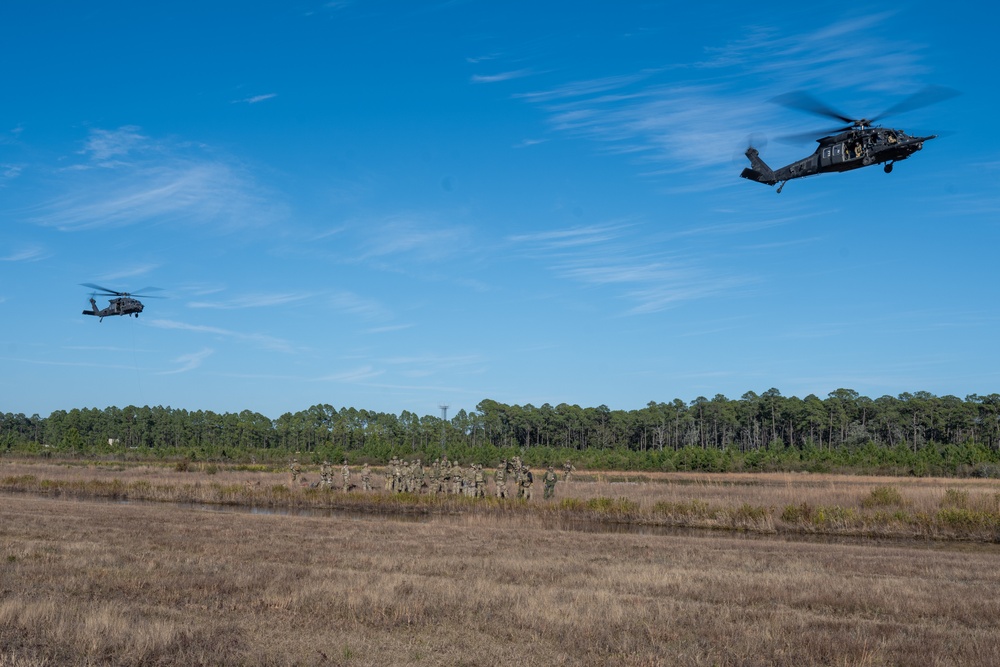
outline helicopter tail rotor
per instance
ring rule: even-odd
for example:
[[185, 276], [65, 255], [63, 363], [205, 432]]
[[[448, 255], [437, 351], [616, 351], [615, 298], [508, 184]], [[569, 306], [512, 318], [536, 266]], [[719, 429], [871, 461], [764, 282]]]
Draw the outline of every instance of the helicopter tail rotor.
[[745, 153], [751, 164], [751, 168], [745, 168], [740, 175], [744, 178], [755, 181], [767, 184], [772, 186], [778, 182], [773, 170], [760, 158], [758, 150], [751, 145]]

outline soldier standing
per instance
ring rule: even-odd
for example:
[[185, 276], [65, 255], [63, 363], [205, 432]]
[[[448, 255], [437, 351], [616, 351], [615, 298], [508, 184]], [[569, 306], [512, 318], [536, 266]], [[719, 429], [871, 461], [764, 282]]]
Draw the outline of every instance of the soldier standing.
[[443, 458], [441, 466], [441, 482], [440, 486], [442, 491], [447, 494], [452, 492], [450, 487], [452, 472], [452, 466], [446, 455]]
[[363, 466], [361, 476], [362, 487], [364, 491], [372, 491], [371, 480], [371, 472], [369, 464], [366, 462]]
[[403, 460], [394, 457], [394, 464], [392, 470], [392, 491], [395, 493], [399, 493], [403, 491]]
[[387, 465], [385, 471], [385, 490], [390, 492], [393, 490], [392, 485], [393, 479], [392, 470], [395, 463], [396, 458], [397, 457], [393, 456]]
[[543, 477], [544, 490], [543, 494], [543, 498], [547, 500], [554, 497], [554, 490], [557, 480], [557, 476], [552, 466], [549, 466]]
[[483, 466], [480, 464], [476, 464], [474, 475], [474, 497], [481, 498], [485, 497], [485, 487], [486, 485], [485, 476], [483, 472]]
[[436, 458], [431, 467], [429, 478], [429, 487], [432, 493], [436, 494], [440, 492], [441, 461], [440, 458]]
[[564, 476], [564, 481], [569, 481], [571, 475], [576, 469], [572, 464], [570, 460], [566, 460], [563, 466]]
[[533, 474], [527, 466], [522, 466], [519, 478], [519, 497], [527, 500], [531, 500], [532, 494]]
[[343, 461], [342, 469], [343, 485], [343, 489], [345, 492], [349, 490], [350, 486], [351, 471], [348, 464], [348, 460], [345, 458]]
[[332, 468], [330, 463], [328, 460], [324, 460], [321, 469], [320, 478], [321, 476], [320, 485], [321, 488], [328, 488], [332, 487]]
[[507, 483], [507, 461], [503, 460], [500, 465], [496, 470], [494, 474], [495, 488], [496, 496], [498, 499], [503, 498], [508, 498]]
[[301, 474], [301, 467], [298, 461], [297, 457], [294, 457], [289, 467], [290, 473], [291, 483], [293, 486], [297, 483], [298, 479]]
[[451, 468], [452, 488], [452, 494], [459, 495], [462, 493], [463, 479], [462, 469], [460, 464], [456, 462]]

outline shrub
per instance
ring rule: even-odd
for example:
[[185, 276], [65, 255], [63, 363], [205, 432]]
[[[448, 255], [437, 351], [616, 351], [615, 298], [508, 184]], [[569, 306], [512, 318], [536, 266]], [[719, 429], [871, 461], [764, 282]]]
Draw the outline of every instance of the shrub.
[[969, 495], [968, 491], [950, 488], [946, 490], [941, 503], [941, 508], [952, 508], [967, 509], [969, 502]]
[[781, 517], [782, 520], [789, 523], [812, 523], [813, 507], [804, 501], [801, 505], [788, 505], [783, 509]]
[[905, 501], [897, 488], [892, 486], [882, 486], [873, 488], [869, 496], [862, 501], [862, 506], [869, 508], [874, 507], [901, 506], [905, 504]]
[[713, 510], [707, 502], [697, 499], [693, 499], [686, 502], [670, 502], [664, 501], [655, 503], [653, 507], [654, 512], [673, 517], [700, 518], [704, 519], [715, 518], [717, 511]]

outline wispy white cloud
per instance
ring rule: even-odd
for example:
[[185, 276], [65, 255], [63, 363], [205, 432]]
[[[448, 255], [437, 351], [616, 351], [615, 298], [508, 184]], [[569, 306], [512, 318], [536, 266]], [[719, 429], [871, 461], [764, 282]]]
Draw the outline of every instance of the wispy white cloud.
[[0, 256], [0, 261], [9, 262], [25, 262], [38, 261], [46, 258], [51, 255], [42, 248], [38, 246], [29, 246], [14, 250], [10, 250], [7, 255]]
[[229, 300], [213, 301], [195, 301], [188, 304], [191, 308], [201, 308], [230, 310], [265, 307], [266, 308], [300, 302], [313, 298], [314, 294], [304, 293], [256, 293], [235, 297]]
[[118, 268], [114, 271], [104, 273], [94, 278], [94, 281], [100, 283], [115, 283], [122, 280], [146, 275], [156, 270], [161, 265], [154, 263], [149, 263], [145, 264], [127, 264]]
[[360, 252], [356, 258], [357, 261], [405, 257], [420, 262], [436, 261], [463, 251], [470, 245], [470, 231], [466, 227], [436, 223], [418, 216], [398, 215], [373, 223], [359, 225], [358, 229], [362, 237], [359, 241]]
[[548, 141], [547, 139], [525, 139], [512, 146], [515, 148], [527, 148], [536, 145], [544, 143]]
[[618, 238], [627, 224], [609, 224], [581, 226], [512, 236], [508, 239], [515, 243], [525, 243], [543, 246], [549, 249], [591, 245], [603, 243]]
[[173, 370], [160, 372], [159, 375], [177, 374], [187, 372], [199, 368], [205, 360], [215, 352], [210, 348], [205, 348], [198, 352], [181, 355], [174, 360], [174, 363], [179, 364], [179, 367]]
[[195, 325], [171, 320], [156, 319], [147, 321], [148, 325], [156, 328], [186, 331], [205, 334], [220, 337], [237, 339], [258, 347], [268, 349], [285, 352], [291, 352], [294, 348], [289, 342], [278, 338], [262, 334], [240, 332], [222, 328], [203, 325]]
[[330, 296], [329, 302], [336, 310], [360, 317], [367, 320], [384, 320], [392, 317], [387, 308], [377, 301], [349, 291], [338, 291]]
[[7, 182], [12, 181], [21, 175], [25, 165], [5, 163], [0, 163], [0, 187], [6, 186]]
[[385, 370], [376, 369], [369, 365], [368, 365], [324, 376], [314, 379], [317, 381], [325, 381], [347, 383], [356, 383], [375, 378], [384, 374]]
[[134, 151], [139, 150], [149, 145], [149, 138], [139, 133], [139, 128], [135, 126], [124, 126], [116, 130], [92, 129], [80, 153], [88, 155], [98, 164], [107, 164], [110, 159], [125, 156]]
[[262, 94], [236, 100], [233, 100], [234, 103], [256, 104], [277, 97], [277, 93], [270, 93], [266, 94]]
[[398, 324], [396, 325], [391, 325], [371, 328], [366, 330], [366, 333], [371, 334], [388, 333], [413, 328], [414, 324]]
[[[803, 88], [821, 88], [835, 106], [844, 106], [861, 116], [878, 113], [894, 101], [891, 95], [908, 93], [924, 73], [921, 48], [889, 30], [891, 14], [877, 13], [833, 22], [810, 31], [784, 34], [770, 27], [751, 27], [741, 40], [706, 49], [706, 57], [683, 65], [558, 84], [545, 89], [515, 95], [546, 110], [553, 131], [590, 138], [610, 152], [632, 155], [637, 160], [658, 166], [647, 174], [655, 176], [686, 177], [696, 171], [698, 187], [710, 189], [731, 181], [731, 173], [721, 171], [749, 135], [763, 131], [780, 135], [810, 129], [803, 115], [781, 109], [768, 101], [782, 92]], [[706, 68], [713, 70], [711, 80], [704, 78]]]
[[661, 234], [655, 243], [650, 242], [651, 235], [648, 229], [637, 222], [631, 222], [560, 229], [510, 237], [509, 241], [527, 256], [542, 263], [561, 278], [585, 285], [613, 290], [621, 300], [629, 304], [624, 311], [627, 316], [659, 312], [683, 302], [718, 295], [740, 289], [754, 281], [752, 277], [731, 272], [726, 263], [718, 261], [698, 248], [686, 247], [684, 235], [675, 236], [673, 241]]
[[436, 354], [421, 354], [419, 355], [408, 355], [382, 358], [378, 362], [392, 368], [395, 375], [411, 379], [434, 377], [443, 374], [452, 376], [456, 374], [471, 375], [477, 375], [482, 373], [487, 361], [479, 354], [442, 355]]
[[525, 77], [532, 74], [531, 70], [523, 69], [503, 72], [490, 75], [472, 75], [470, 80], [474, 83], [497, 83]]
[[81, 153], [82, 161], [56, 172], [58, 195], [28, 211], [28, 219], [38, 224], [68, 231], [124, 227], [137, 224], [196, 225], [219, 233], [266, 225], [286, 217], [285, 205], [272, 199], [240, 165], [211, 154], [205, 147], [151, 140], [131, 125], [114, 130], [92, 130]]

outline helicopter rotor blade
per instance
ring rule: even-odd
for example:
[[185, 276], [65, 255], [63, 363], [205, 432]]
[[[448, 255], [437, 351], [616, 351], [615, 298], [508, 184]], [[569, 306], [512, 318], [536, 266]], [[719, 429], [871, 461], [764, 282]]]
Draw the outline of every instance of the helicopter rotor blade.
[[746, 151], [750, 148], [754, 148], [760, 151], [767, 147], [768, 140], [767, 136], [761, 133], [750, 133], [739, 148], [734, 151], [732, 159], [733, 164], [741, 164], [745, 163], [746, 157]]
[[959, 91], [943, 86], [927, 86], [897, 103], [873, 118], [872, 121], [878, 120], [885, 117], [910, 111], [948, 100], [961, 94]]
[[133, 297], [154, 298], [165, 298], [165, 297], [153, 295], [145, 294], [146, 292], [155, 291], [163, 291], [162, 288], [154, 287], [145, 287], [135, 292], [129, 293], [128, 294]]
[[799, 110], [821, 116], [832, 118], [850, 124], [853, 126], [856, 120], [826, 105], [805, 91], [795, 91], [771, 98], [771, 102], [790, 108]]
[[843, 126], [845, 127], [829, 128], [823, 130], [785, 135], [777, 136], [777, 141], [790, 145], [798, 145], [810, 143], [821, 140], [820, 139], [853, 129], [853, 126]]
[[80, 285], [96, 290], [100, 291], [102, 296], [123, 296], [127, 293], [117, 291], [101, 286], [91, 283], [81, 283]]

